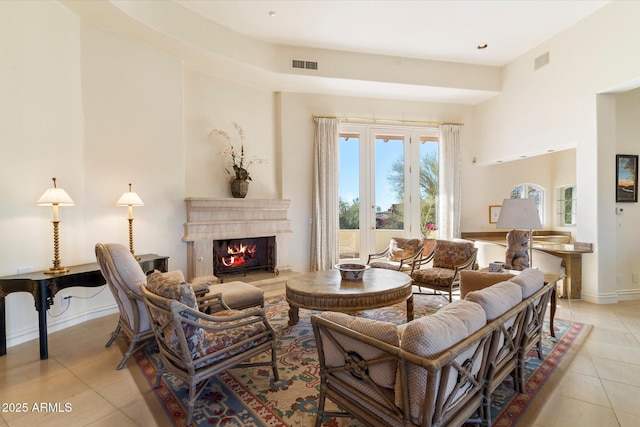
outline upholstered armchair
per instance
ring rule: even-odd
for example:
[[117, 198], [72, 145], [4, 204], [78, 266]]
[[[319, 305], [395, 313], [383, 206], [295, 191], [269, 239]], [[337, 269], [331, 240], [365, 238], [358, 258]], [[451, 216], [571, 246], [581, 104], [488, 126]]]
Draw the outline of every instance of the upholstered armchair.
[[423, 246], [423, 241], [420, 239], [410, 239], [394, 237], [390, 240], [389, 246], [383, 251], [379, 253], [369, 255], [367, 264], [373, 268], [382, 268], [407, 272], [411, 270], [413, 262], [422, 256]]
[[[271, 366], [274, 379], [278, 379], [275, 342], [275, 333], [267, 320], [264, 308], [255, 307], [243, 310], [230, 310], [223, 301], [220, 293], [197, 298], [190, 284], [165, 278], [161, 273], [155, 272], [148, 276], [147, 285], [141, 285], [142, 295], [159, 350], [161, 364], [156, 379], [156, 388], [165, 370], [188, 385], [189, 391], [188, 411], [186, 424], [190, 425], [193, 419], [195, 401], [206, 387], [210, 379], [219, 373], [231, 368], [242, 368], [260, 366]], [[266, 351], [271, 351], [271, 360], [250, 363], [246, 361]], [[202, 312], [205, 307], [210, 314], [206, 314]]]
[[126, 246], [119, 244], [103, 244], [99, 243], [95, 247], [96, 258], [102, 274], [118, 306], [120, 315], [117, 326], [105, 346], [109, 348], [116, 338], [122, 333], [129, 339], [130, 343], [121, 361], [117, 367], [118, 370], [122, 369], [130, 355], [148, 340], [153, 338], [153, 334], [143, 301], [139, 285], [146, 282], [145, 274], [137, 261]]
[[[476, 259], [477, 251], [472, 242], [460, 241], [437, 240], [433, 252], [428, 256], [415, 260], [409, 273], [413, 280], [413, 284], [417, 286], [420, 290], [424, 287], [434, 290], [434, 293], [438, 291], [443, 291], [448, 293], [450, 303], [452, 299], [453, 286], [458, 283], [460, 271], [474, 268]], [[423, 267], [432, 262], [432, 267], [428, 268]]]

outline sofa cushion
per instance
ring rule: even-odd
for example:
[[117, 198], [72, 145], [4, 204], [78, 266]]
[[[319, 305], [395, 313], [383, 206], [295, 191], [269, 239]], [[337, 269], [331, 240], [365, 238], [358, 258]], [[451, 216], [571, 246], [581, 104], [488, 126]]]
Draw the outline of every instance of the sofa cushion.
[[410, 239], [394, 237], [390, 239], [389, 255], [388, 257], [390, 261], [397, 261], [414, 256], [419, 250], [422, 243], [420, 239]]
[[515, 276], [510, 273], [499, 273], [470, 270], [460, 271], [460, 298], [464, 299], [466, 295], [470, 292], [486, 288], [500, 282], [506, 281]]
[[522, 291], [520, 286], [512, 282], [504, 281], [480, 290], [471, 292], [466, 295], [465, 299], [479, 304], [484, 310], [488, 321], [494, 320], [522, 301]]
[[[444, 307], [434, 314], [416, 319], [408, 323], [403, 330], [400, 346], [403, 350], [425, 357], [437, 355], [471, 335], [486, 324], [486, 318], [485, 313], [481, 306], [471, 301], [459, 300]], [[409, 399], [412, 418], [417, 419], [421, 417], [422, 406], [424, 401], [427, 381], [427, 371], [423, 368], [413, 365], [409, 365], [407, 375], [408, 379]], [[471, 350], [456, 357], [461, 365], [470, 356]], [[396, 384], [396, 404], [400, 405], [401, 392], [399, 380]], [[454, 374], [447, 385], [448, 390], [454, 388], [456, 378]], [[481, 366], [473, 366], [473, 373], [477, 372]]]
[[544, 274], [542, 271], [535, 268], [529, 268], [524, 270], [519, 274], [508, 280], [522, 286], [522, 299], [528, 298], [544, 286]]
[[[373, 338], [395, 346], [399, 346], [399, 336], [397, 326], [392, 323], [357, 317], [342, 313], [332, 312], [322, 312], [321, 317]], [[382, 387], [393, 388], [396, 378], [396, 363], [394, 360], [369, 367], [369, 374], [373, 381]], [[356, 353], [365, 360], [370, 360], [385, 354], [382, 350], [361, 341], [351, 339], [343, 335], [338, 335], [337, 340], [347, 351]], [[328, 367], [340, 366], [344, 365], [345, 359], [343, 353], [327, 339], [324, 350], [325, 360]]]

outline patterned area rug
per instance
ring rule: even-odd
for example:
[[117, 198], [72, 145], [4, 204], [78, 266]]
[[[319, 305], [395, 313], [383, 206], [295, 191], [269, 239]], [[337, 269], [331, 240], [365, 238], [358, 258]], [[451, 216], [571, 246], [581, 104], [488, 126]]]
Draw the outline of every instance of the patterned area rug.
[[[288, 303], [281, 297], [267, 301], [266, 308], [269, 320], [276, 331], [278, 340], [278, 362], [280, 381], [274, 381], [270, 370], [264, 368], [232, 369], [222, 373], [212, 380], [195, 405], [194, 423], [199, 426], [308, 426], [314, 424], [319, 386], [319, 370], [315, 343], [309, 317], [312, 311], [300, 310], [300, 322], [292, 327], [288, 327]], [[526, 383], [527, 393], [519, 394], [515, 393], [511, 384], [506, 382], [497, 389], [492, 400], [492, 413], [493, 425], [497, 427], [514, 426], [519, 422], [543, 389], [550, 393], [549, 383], [555, 384], [559, 379], [549, 381], [562, 363], [566, 366], [575, 350], [571, 346], [577, 347], [586, 337], [591, 326], [555, 319], [556, 340], [549, 336], [547, 326], [543, 340], [545, 359], [541, 361], [534, 357], [528, 359], [526, 373]], [[159, 388], [153, 390], [171, 423], [176, 426], [185, 426], [188, 389], [181, 381], [165, 374]], [[135, 359], [151, 389], [155, 381], [159, 360], [155, 343], [151, 342], [135, 354]], [[360, 316], [402, 324], [406, 318], [406, 306], [403, 302], [394, 306], [360, 312]], [[449, 301], [444, 297], [428, 295], [415, 295], [415, 318], [426, 315], [436, 311]], [[346, 418], [325, 419], [324, 426], [337, 427], [362, 426], [357, 420]], [[257, 358], [268, 359], [269, 355], [265, 353]], [[332, 409], [329, 399], [327, 409]]]

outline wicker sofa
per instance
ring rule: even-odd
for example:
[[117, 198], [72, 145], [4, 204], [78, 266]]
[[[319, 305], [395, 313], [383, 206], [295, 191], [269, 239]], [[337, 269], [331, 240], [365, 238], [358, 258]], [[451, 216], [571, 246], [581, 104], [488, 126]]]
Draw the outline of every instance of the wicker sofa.
[[[490, 426], [489, 405], [492, 391], [507, 375], [513, 375], [517, 389], [523, 384], [523, 366], [526, 353], [542, 330], [537, 327], [554, 285], [544, 285], [544, 274], [531, 268], [515, 277], [493, 277], [483, 273], [466, 276], [468, 292], [465, 299], [453, 302], [431, 315], [422, 317], [400, 326], [390, 323], [356, 317], [340, 313], [326, 312], [311, 318], [319, 354], [321, 381], [316, 427], [320, 425], [325, 416], [355, 417], [371, 426], [459, 426], [468, 421]], [[327, 397], [341, 410], [331, 412], [325, 408]], [[488, 286], [475, 286], [474, 280], [482, 282]]]

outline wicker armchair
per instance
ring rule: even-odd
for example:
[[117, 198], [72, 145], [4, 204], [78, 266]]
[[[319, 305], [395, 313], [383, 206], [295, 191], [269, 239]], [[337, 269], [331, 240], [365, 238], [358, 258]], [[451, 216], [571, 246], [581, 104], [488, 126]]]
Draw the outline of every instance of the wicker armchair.
[[[161, 274], [156, 272], [150, 275], [146, 286], [140, 286], [159, 350], [161, 363], [156, 380], [156, 388], [165, 370], [188, 385], [189, 393], [187, 425], [191, 425], [196, 400], [213, 376], [228, 369], [261, 366], [271, 366], [274, 378], [278, 379], [275, 342], [275, 332], [267, 321], [264, 309], [255, 307], [243, 310], [231, 310], [224, 303], [220, 293], [208, 296], [197, 298], [188, 283], [184, 282], [177, 283], [163, 278]], [[271, 351], [271, 361], [249, 363], [247, 360], [266, 351]], [[204, 314], [205, 310], [212, 314]]]
[[[490, 417], [482, 404], [485, 379], [491, 356], [491, 339], [496, 327], [486, 324], [485, 313], [479, 305], [468, 301], [456, 301], [432, 315], [420, 318], [399, 327], [391, 323], [359, 318], [340, 313], [325, 312], [320, 316], [312, 315], [311, 319], [318, 349], [321, 379], [316, 427], [320, 426], [325, 416], [356, 418], [369, 426], [459, 426], [467, 422], [486, 424]], [[326, 399], [331, 399], [341, 411], [326, 411]], [[441, 334], [442, 326], [450, 329], [450, 334]]]
[[[418, 286], [419, 290], [424, 287], [438, 291], [446, 291], [449, 295], [449, 301], [452, 301], [453, 286], [459, 281], [459, 272], [468, 269], [473, 269], [475, 266], [477, 251], [472, 242], [458, 241], [437, 240], [433, 252], [428, 256], [415, 260], [409, 273], [413, 280], [413, 284]], [[423, 267], [432, 262], [432, 268], [425, 268]]]
[[369, 254], [367, 264], [373, 268], [382, 268], [406, 272], [411, 270], [413, 262], [421, 257], [424, 245], [421, 239], [410, 239], [393, 237], [385, 250], [379, 253]]

